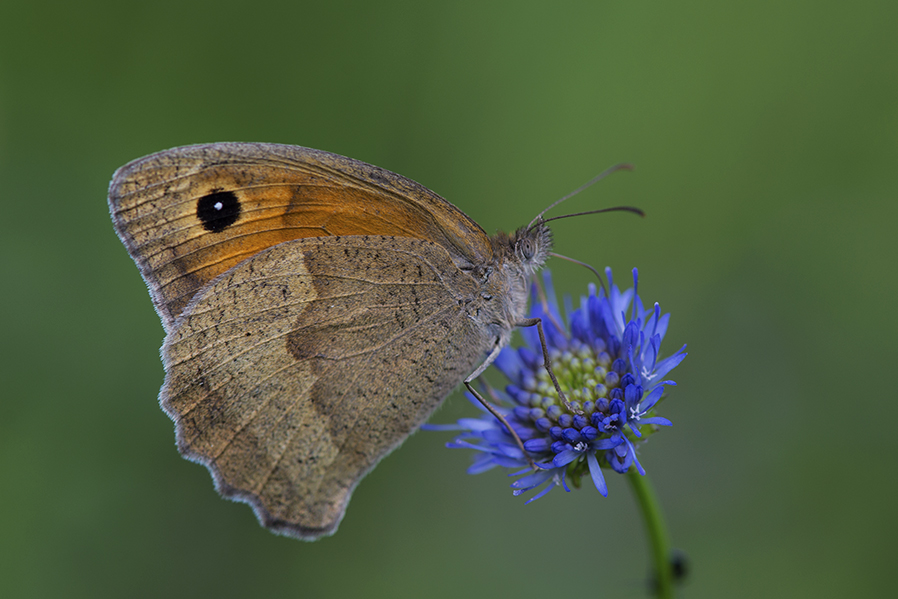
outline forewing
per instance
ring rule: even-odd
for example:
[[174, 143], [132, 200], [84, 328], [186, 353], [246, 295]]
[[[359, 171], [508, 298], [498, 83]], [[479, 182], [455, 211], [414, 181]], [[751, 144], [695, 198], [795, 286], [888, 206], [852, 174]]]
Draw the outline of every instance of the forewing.
[[204, 289], [177, 320], [163, 347], [167, 376], [161, 395], [162, 406], [175, 421], [179, 449], [185, 456], [208, 466], [222, 495], [250, 503], [263, 524], [280, 533], [311, 539], [335, 531], [356, 483], [381, 459], [427, 418], [440, 401], [481, 361], [492, 342], [476, 329], [464, 309], [476, 291], [473, 280], [455, 266], [444, 248], [426, 241], [402, 238], [352, 236], [293, 240], [261, 253], [234, 268]]
[[114, 175], [109, 190], [109, 204], [115, 228], [147, 281], [153, 300], [167, 330], [197, 292], [216, 277], [254, 254], [287, 240], [310, 237], [349, 235], [388, 235], [424, 239], [443, 246], [458, 266], [487, 263], [492, 254], [488, 236], [473, 220], [439, 196], [411, 180], [378, 167], [330, 153], [296, 146], [254, 143], [221, 143], [174, 148], [142, 158], [121, 167]]

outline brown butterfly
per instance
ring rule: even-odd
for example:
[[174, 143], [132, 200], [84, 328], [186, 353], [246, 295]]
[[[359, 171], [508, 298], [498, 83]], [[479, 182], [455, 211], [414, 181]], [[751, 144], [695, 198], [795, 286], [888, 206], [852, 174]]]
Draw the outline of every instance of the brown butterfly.
[[365, 474], [416, 429], [460, 382], [470, 383], [508, 342], [514, 327], [539, 324], [525, 317], [529, 277], [543, 265], [551, 248], [551, 233], [541, 218], [511, 234], [488, 235], [473, 220], [438, 195], [411, 180], [372, 165], [322, 151], [293, 146], [253, 143], [221, 143], [174, 148], [133, 161], [115, 172], [109, 190], [109, 204], [116, 231], [141, 271], [167, 334], [161, 352], [166, 373], [160, 404], [175, 423], [178, 450], [187, 458], [207, 466], [221, 495], [250, 504], [262, 524], [275, 532], [310, 540], [335, 532], [353, 490]]

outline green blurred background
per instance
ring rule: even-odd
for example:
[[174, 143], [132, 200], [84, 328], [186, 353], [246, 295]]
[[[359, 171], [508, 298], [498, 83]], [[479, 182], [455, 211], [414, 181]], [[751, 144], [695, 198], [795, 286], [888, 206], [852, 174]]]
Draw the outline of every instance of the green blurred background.
[[[418, 433], [359, 486], [338, 534], [313, 544], [277, 537], [260, 528], [248, 507], [218, 499], [206, 470], [177, 456], [171, 424], [155, 403], [163, 372], [157, 355], [163, 333], [137, 270], [113, 232], [104, 198], [111, 173], [127, 161], [171, 146], [210, 141], [269, 141], [316, 147], [377, 164], [426, 184], [470, 214], [489, 232], [523, 225], [545, 206], [614, 162], [633, 161], [638, 170], [613, 176], [565, 205], [568, 211], [635, 203], [648, 213], [646, 220], [618, 213], [555, 223], [557, 251], [599, 266], [612, 265], [622, 283], [633, 266], [640, 267], [642, 295], [673, 314], [665, 353], [688, 342], [690, 356], [672, 375], [679, 383], [662, 409], [675, 425], [652, 439], [640, 455], [662, 499], [675, 544], [689, 553], [693, 570], [682, 597], [881, 597], [895, 586], [896, 488], [895, 313], [898, 206], [898, 5], [894, 1], [840, 2], [455, 2], [79, 2], [8, 0], [0, 5], [0, 274], [2, 318], [0, 436], [0, 597], [192, 596], [331, 597], [643, 596], [650, 557], [627, 482], [611, 475], [607, 500], [590, 488], [569, 494], [559, 490], [526, 507], [499, 471], [469, 477], [467, 452], [443, 449], [446, 433]], [[559, 291], [580, 294], [591, 277], [577, 266], [551, 263]], [[446, 423], [474, 409], [456, 392], [433, 420]]]

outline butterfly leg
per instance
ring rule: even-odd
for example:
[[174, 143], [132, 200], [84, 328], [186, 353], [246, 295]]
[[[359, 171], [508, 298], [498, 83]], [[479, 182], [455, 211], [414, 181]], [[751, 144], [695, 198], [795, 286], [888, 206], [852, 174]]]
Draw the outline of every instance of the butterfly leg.
[[548, 349], [542, 324], [541, 318], [530, 318], [516, 323], [516, 327], [525, 327], [536, 326], [539, 336], [542, 351], [544, 358], [544, 365], [549, 375], [558, 394], [560, 403], [570, 408], [570, 405], [559, 384], [552, 368]]
[[466, 387], [496, 419], [502, 423], [514, 439], [517, 445], [534, 470], [538, 469], [536, 465], [524, 447], [523, 442], [514, 429], [507, 421], [503, 415], [474, 388], [471, 383], [490, 366], [499, 354], [502, 348], [501, 346], [497, 345], [481, 365], [469, 376], [463, 381]]

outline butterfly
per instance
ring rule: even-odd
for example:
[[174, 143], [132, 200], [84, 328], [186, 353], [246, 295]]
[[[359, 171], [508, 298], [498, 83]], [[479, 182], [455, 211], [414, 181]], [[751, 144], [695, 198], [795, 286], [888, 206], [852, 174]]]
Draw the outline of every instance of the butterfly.
[[115, 230], [140, 270], [166, 333], [161, 353], [166, 375], [158, 400], [175, 424], [177, 448], [184, 457], [207, 467], [221, 496], [250, 504], [262, 524], [277, 533], [309, 540], [334, 533], [343, 516], [352, 492], [364, 475], [414, 431], [455, 387], [478, 376], [508, 342], [515, 327], [540, 324], [526, 315], [529, 279], [547, 260], [552, 246], [551, 232], [541, 217], [509, 234], [489, 235], [461, 210], [414, 181], [364, 162], [309, 148], [261, 143], [218, 143], [175, 148], [138, 159], [116, 170], [109, 188], [109, 205]]

